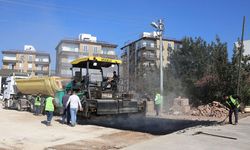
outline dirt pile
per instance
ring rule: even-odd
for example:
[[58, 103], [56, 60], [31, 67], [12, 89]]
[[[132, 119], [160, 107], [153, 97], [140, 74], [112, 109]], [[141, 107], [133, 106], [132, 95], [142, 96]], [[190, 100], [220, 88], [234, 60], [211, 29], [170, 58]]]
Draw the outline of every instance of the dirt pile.
[[227, 106], [225, 106], [219, 102], [215, 101], [213, 101], [213, 102], [206, 105], [202, 105], [197, 108], [192, 109], [192, 111], [191, 115], [196, 116], [215, 117], [218, 118], [223, 118], [227, 116], [228, 115], [228, 111], [226, 107]]

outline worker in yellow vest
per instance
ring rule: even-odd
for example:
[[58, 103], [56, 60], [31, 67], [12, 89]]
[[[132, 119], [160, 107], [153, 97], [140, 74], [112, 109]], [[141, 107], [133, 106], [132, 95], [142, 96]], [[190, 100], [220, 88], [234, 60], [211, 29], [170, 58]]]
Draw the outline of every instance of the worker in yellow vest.
[[156, 93], [155, 100], [155, 104], [156, 116], [159, 116], [160, 111], [162, 102], [162, 96], [158, 93]]
[[230, 95], [231, 96], [224, 95], [223, 97], [227, 106], [229, 109], [229, 123], [232, 124], [233, 124], [232, 119], [232, 115], [234, 112], [235, 120], [235, 125], [239, 124], [238, 123], [238, 112], [240, 107], [240, 103], [239, 102], [240, 98], [238, 96], [234, 96]]
[[45, 109], [47, 117], [47, 120], [46, 125], [49, 126], [51, 125], [51, 121], [53, 116], [53, 111], [54, 113], [55, 107], [56, 105], [54, 104], [56, 104], [54, 98], [50, 96], [46, 98], [45, 105]]
[[41, 94], [38, 94], [36, 98], [35, 97], [34, 106], [34, 113], [35, 115], [39, 115], [40, 114], [41, 106]]

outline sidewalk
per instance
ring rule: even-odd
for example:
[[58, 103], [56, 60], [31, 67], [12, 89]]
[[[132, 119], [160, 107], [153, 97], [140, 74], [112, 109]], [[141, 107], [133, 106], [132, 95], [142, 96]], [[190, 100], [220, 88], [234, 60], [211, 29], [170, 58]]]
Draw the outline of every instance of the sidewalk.
[[[172, 134], [162, 136], [158, 138], [155, 138], [151, 140], [136, 144], [129, 147], [125, 148], [125, 150], [156, 150], [154, 149], [164, 150], [168, 149], [169, 150], [213, 150], [250, 150], [250, 117], [248, 117], [240, 120], [238, 125], [226, 125], [222, 126], [218, 125], [217, 126], [201, 127], [196, 127], [176, 132]], [[201, 132], [203, 134], [195, 134]]]

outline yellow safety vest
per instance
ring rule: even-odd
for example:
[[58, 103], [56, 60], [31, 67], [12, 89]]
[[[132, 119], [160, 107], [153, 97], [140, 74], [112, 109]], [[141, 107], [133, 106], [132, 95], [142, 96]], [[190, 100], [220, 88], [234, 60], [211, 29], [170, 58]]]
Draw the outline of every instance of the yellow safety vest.
[[155, 103], [156, 105], [160, 105], [162, 102], [162, 96], [158, 93], [157, 92], [155, 99]]
[[240, 106], [239, 102], [237, 102], [239, 101], [235, 99], [231, 96], [230, 95], [228, 100], [226, 100], [226, 102], [232, 109], [234, 107], [239, 108]]
[[52, 97], [48, 97], [46, 100], [45, 111], [54, 111], [53, 98]]
[[40, 96], [37, 96], [35, 100], [35, 104], [33, 105], [37, 106], [40, 106], [41, 104], [41, 100]]

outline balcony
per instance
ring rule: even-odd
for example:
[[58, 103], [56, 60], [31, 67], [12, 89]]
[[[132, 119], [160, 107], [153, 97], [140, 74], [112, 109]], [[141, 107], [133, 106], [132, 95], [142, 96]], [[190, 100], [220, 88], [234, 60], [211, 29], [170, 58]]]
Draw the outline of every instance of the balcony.
[[68, 55], [72, 56], [76, 56], [80, 53], [82, 52], [80, 52], [76, 51], [78, 52], [74, 51], [59, 51], [58, 53], [59, 55], [63, 55], [68, 56]]
[[138, 60], [143, 61], [153, 61], [157, 60], [157, 59], [156, 55], [143, 54], [141, 57], [140, 56]]
[[35, 72], [33, 73], [45, 74], [49, 74], [49, 70], [43, 70], [39, 68], [38, 69], [34, 69], [28, 68], [27, 71], [28, 73]]
[[2, 59], [2, 62], [5, 63], [16, 63], [18, 61], [15, 59]]
[[141, 50], [146, 50], [153, 51], [157, 50], [157, 47], [156, 46], [144, 45], [140, 45], [142, 46], [138, 47], [138, 51]]
[[38, 74], [42, 74], [47, 75], [49, 74], [49, 71], [47, 70], [34, 70], [32, 71]]
[[116, 55], [102, 54], [93, 54], [93, 56], [100, 57], [113, 59], [117, 59], [117, 56]]
[[34, 61], [35, 64], [45, 65], [49, 65], [49, 62], [39, 61]]
[[126, 57], [127, 56], [127, 52], [125, 50], [121, 55], [121, 57]]
[[72, 65], [69, 63], [60, 63], [59, 65], [62, 67], [70, 68]]

